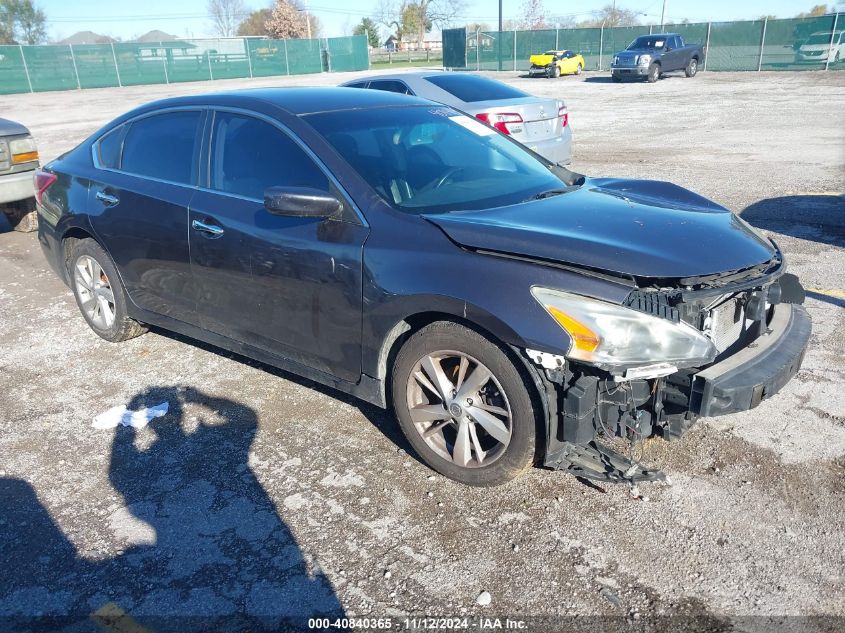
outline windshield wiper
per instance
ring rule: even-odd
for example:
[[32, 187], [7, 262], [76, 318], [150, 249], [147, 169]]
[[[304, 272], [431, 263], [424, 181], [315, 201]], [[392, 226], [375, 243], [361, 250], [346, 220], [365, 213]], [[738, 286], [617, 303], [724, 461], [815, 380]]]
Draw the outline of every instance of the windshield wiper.
[[580, 188], [580, 185], [566, 186], [568, 187], [549, 189], [535, 194], [524, 200], [524, 202], [529, 201], [543, 199], [571, 192]]

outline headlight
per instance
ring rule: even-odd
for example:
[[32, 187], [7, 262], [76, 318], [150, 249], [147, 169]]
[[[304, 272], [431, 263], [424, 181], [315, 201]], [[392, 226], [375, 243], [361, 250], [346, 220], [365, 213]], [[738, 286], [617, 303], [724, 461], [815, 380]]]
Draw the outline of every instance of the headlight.
[[642, 55], [638, 57], [638, 64], [641, 65], [646, 65], [650, 63], [651, 61], [651, 55]]
[[25, 137], [12, 140], [9, 143], [9, 150], [11, 154], [12, 164], [19, 164], [38, 160], [39, 156], [37, 150], [34, 140], [30, 137]]
[[613, 59], [613, 65], [618, 65], [619, 58], [617, 57], [619, 56], [614, 56]]
[[603, 367], [628, 367], [659, 363], [671, 363], [686, 366], [695, 366], [710, 362], [715, 358], [716, 350], [712, 342], [693, 327], [683, 322], [677, 323], [633, 310], [629, 308], [552, 289], [533, 287], [531, 291], [534, 297], [569, 335], [572, 341], [566, 357]]

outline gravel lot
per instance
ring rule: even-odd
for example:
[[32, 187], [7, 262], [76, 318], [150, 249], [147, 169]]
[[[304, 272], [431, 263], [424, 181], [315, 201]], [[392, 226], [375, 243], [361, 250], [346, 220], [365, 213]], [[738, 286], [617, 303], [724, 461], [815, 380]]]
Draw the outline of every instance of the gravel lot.
[[[68, 289], [48, 270], [34, 234], [0, 233], [0, 615], [104, 616], [103, 627], [121, 612], [153, 630], [210, 627], [209, 621], [181, 619], [190, 616], [232, 616], [213, 628], [288, 624], [304, 627], [315, 612], [374, 617], [436, 615], [529, 619], [534, 629], [617, 625], [661, 629], [834, 631], [845, 623], [845, 608], [845, 188], [845, 73], [703, 73], [692, 80], [674, 76], [655, 84], [613, 84], [604, 73], [548, 81], [504, 73], [503, 79], [532, 92], [565, 98], [574, 130], [575, 168], [586, 173], [672, 180], [730, 207], [776, 238], [807, 288], [815, 332], [802, 371], [781, 393], [748, 413], [703, 421], [678, 443], [650, 441], [646, 460], [670, 473], [672, 483], [640, 486], [647, 500], [633, 500], [627, 487], [590, 488], [567, 475], [539, 469], [494, 491], [464, 488], [431, 472], [412, 456], [389, 414], [273, 369], [156, 331], [118, 346], [103, 342], [87, 328]], [[45, 159], [54, 158], [119, 113], [150, 99], [186, 93], [256, 86], [334, 84], [354, 75], [328, 75], [6, 96], [0, 97], [0, 113], [30, 126]], [[91, 418], [118, 404], [155, 404], [168, 399], [172, 411], [143, 430], [95, 430]], [[475, 603], [482, 590], [491, 594], [489, 607]], [[85, 631], [88, 622], [52, 621]], [[576, 615], [616, 619], [564, 619]]]

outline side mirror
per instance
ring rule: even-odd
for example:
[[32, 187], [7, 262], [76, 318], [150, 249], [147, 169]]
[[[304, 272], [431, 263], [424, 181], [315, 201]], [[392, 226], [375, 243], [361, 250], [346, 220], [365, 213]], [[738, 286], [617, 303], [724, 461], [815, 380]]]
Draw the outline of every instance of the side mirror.
[[333, 195], [324, 191], [307, 187], [270, 187], [264, 191], [264, 205], [269, 213], [280, 216], [299, 217], [326, 218], [336, 214], [342, 207], [342, 203]]
[[671, 46], [667, 45], [663, 47], [665, 52], [670, 52], [672, 50]]

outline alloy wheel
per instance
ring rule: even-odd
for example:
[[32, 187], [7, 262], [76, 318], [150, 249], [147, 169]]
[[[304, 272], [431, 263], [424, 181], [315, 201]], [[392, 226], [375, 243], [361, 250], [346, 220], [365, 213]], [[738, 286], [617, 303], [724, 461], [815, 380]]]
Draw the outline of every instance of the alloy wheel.
[[508, 399], [499, 381], [487, 367], [471, 356], [458, 351], [438, 351], [426, 355], [417, 361], [408, 379], [407, 398], [410, 416], [416, 430], [429, 447], [441, 457], [461, 467], [476, 468], [489, 465], [502, 456], [510, 443], [512, 435], [512, 413]]
[[80, 300], [80, 305], [83, 311], [97, 328], [105, 330], [111, 328], [115, 321], [115, 304], [114, 293], [108, 278], [100, 264], [93, 258], [87, 255], [83, 255], [76, 262], [74, 274], [74, 284]]

